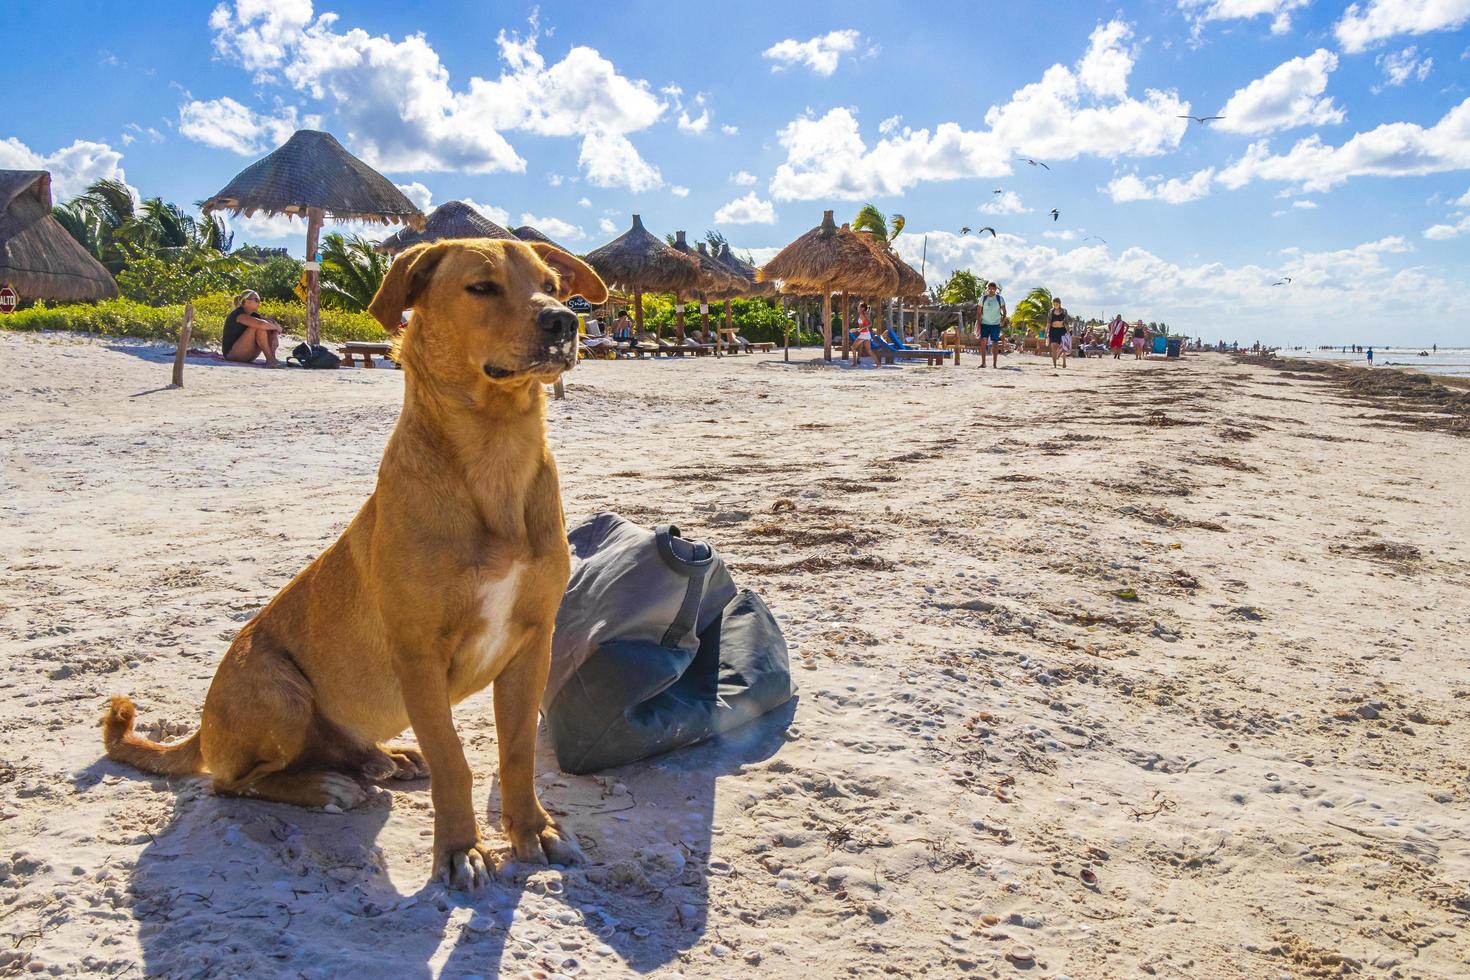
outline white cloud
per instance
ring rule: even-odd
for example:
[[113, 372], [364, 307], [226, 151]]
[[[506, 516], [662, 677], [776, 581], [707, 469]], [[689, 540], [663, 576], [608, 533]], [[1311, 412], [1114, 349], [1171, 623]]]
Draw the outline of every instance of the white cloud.
[[0, 169], [45, 170], [51, 172], [53, 200], [59, 203], [81, 193], [93, 182], [106, 179], [125, 181], [125, 174], [121, 166], [122, 154], [105, 143], [79, 140], [48, 155], [36, 153], [13, 136], [0, 141]]
[[1265, 139], [1252, 144], [1241, 158], [1218, 171], [1218, 182], [1233, 189], [1258, 180], [1286, 182], [1310, 192], [1325, 191], [1359, 176], [1415, 176], [1470, 168], [1470, 97], [1450, 110], [1431, 128], [1405, 122], [1385, 124], [1356, 134], [1340, 146], [1327, 145], [1315, 134], [1300, 141], [1285, 154], [1273, 155]]
[[1209, 195], [1215, 174], [1214, 168], [1204, 168], [1186, 179], [1154, 177], [1143, 179], [1133, 174], [1123, 175], [1109, 182], [1106, 189], [1114, 203], [1155, 200], [1170, 204], [1182, 204], [1201, 199]]
[[706, 105], [706, 96], [702, 93], [697, 93], [694, 98], [695, 106], [700, 109], [700, 116], [692, 118], [687, 110], [681, 104], [677, 121], [677, 127], [680, 131], [692, 134], [703, 134], [707, 129], [710, 122], [710, 112]]
[[[640, 157], [626, 136], [655, 124], [668, 108], [645, 81], [625, 77], [594, 48], [574, 45], [560, 61], [549, 65], [537, 49], [539, 29], [533, 17], [528, 36], [501, 31], [496, 40], [502, 71], [496, 79], [470, 77], [462, 88], [452, 88], [448, 69], [422, 33], [396, 40], [357, 29], [337, 30], [338, 15], [327, 13], [313, 19], [310, 0], [240, 0], [220, 6], [210, 18], [217, 52], [257, 73], [260, 83], [284, 81], [294, 89], [328, 105], [345, 129], [345, 142], [369, 163], [387, 171], [524, 172], [526, 164], [503, 134], [517, 131], [544, 136], [582, 135], [580, 161], [595, 184], [639, 190], [662, 184], [657, 169]], [[601, 159], [601, 150], [618, 152], [621, 160]]]
[[1292, 202], [1291, 208], [1306, 210], [1317, 209], [1319, 206], [1317, 202], [1310, 200], [1297, 200]]
[[669, 189], [671, 194], [677, 198], [687, 198], [691, 192], [688, 187], [677, 185], [671, 185]]
[[1208, 22], [1251, 18], [1266, 16], [1271, 18], [1270, 32], [1278, 35], [1287, 33], [1291, 26], [1291, 11], [1307, 6], [1311, 0], [1177, 0], [1180, 9], [1193, 18], [1194, 32], [1197, 36]]
[[579, 226], [555, 217], [539, 217], [529, 212], [523, 212], [520, 217], [519, 225], [529, 225], [551, 238], [558, 241], [583, 239], [587, 237], [585, 231]]
[[1354, 3], [1348, 7], [1334, 29], [1337, 38], [1347, 53], [1358, 53], [1383, 40], [1403, 34], [1418, 35], [1436, 31], [1457, 28], [1470, 20], [1470, 0], [1369, 0], [1364, 4]]
[[[931, 282], [943, 281], [954, 269], [967, 268], [1005, 284], [1007, 295], [1017, 299], [1033, 286], [1044, 285], [1065, 298], [1066, 305], [1076, 313], [1121, 312], [1129, 319], [1164, 320], [1181, 333], [1245, 341], [1297, 338], [1302, 342], [1341, 342], [1334, 332], [1376, 298], [1412, 292], [1417, 301], [1387, 312], [1379, 328], [1420, 335], [1423, 325], [1422, 309], [1445, 305], [1446, 325], [1462, 323], [1470, 313], [1470, 297], [1461, 283], [1444, 281], [1413, 267], [1399, 268], [1397, 257], [1412, 251], [1403, 237], [1386, 238], [1339, 250], [1314, 252], [1294, 248], [1283, 250], [1274, 264], [1231, 266], [1213, 260], [1187, 264], [1170, 261], [1141, 248], [1112, 243], [1115, 251], [1099, 245], [1061, 246], [1003, 233], [996, 238], [958, 235], [949, 231], [920, 231], [910, 228], [894, 242], [896, 250], [917, 267], [922, 240], [927, 236], [927, 275]], [[1272, 290], [1269, 284], [1285, 274], [1294, 277], [1291, 290]]]
[[135, 122], [129, 122], [124, 127], [124, 131], [120, 138], [124, 146], [128, 146], [138, 138], [146, 136], [150, 143], [162, 143], [165, 137], [154, 127], [143, 127]]
[[599, 229], [602, 234], [613, 235], [618, 232], [619, 226], [609, 218], [605, 217], [599, 219]]
[[747, 171], [741, 170], [731, 176], [731, 181], [739, 186], [752, 186], [757, 183], [758, 179], [755, 175]]
[[739, 132], [739, 127], [732, 124], [722, 124], [721, 129], [722, 133], [726, 135], [737, 135]]
[[561, 187], [565, 180], [564, 176], [554, 172], [550, 172], [546, 176], [547, 183], [552, 187]]
[[1418, 58], [1417, 46], [1410, 46], [1396, 52], [1385, 52], [1375, 57], [1375, 64], [1383, 69], [1385, 78], [1384, 86], [1401, 86], [1412, 78], [1421, 81], [1425, 80], [1432, 69], [1433, 63], [1432, 57]]
[[801, 65], [822, 76], [831, 76], [836, 70], [842, 55], [851, 53], [857, 49], [861, 36], [858, 31], [850, 29], [834, 31], [799, 42], [794, 39], [785, 39], [765, 50], [762, 55], [773, 62], [772, 71], [779, 71], [795, 65]]
[[1470, 234], [1470, 213], [1462, 217], [1454, 224], [1437, 224], [1423, 231], [1423, 237], [1433, 240], [1446, 240], [1453, 239], [1465, 234]]
[[187, 138], [208, 146], [230, 150], [240, 155], [255, 156], [274, 149], [287, 141], [294, 132], [301, 128], [316, 129], [321, 127], [321, 116], [311, 115], [299, 118], [296, 106], [280, 106], [276, 115], [260, 113], [228, 97], [205, 101], [190, 100], [179, 107], [179, 133]]
[[1072, 241], [1078, 239], [1078, 232], [1070, 229], [1056, 231], [1046, 231], [1041, 234], [1043, 238], [1065, 241]]
[[1005, 191], [998, 195], [992, 195], [990, 200], [980, 205], [978, 211], [987, 214], [1010, 214], [1029, 213], [1031, 209], [1025, 207], [1019, 195], [1012, 191]]
[[1470, 208], [1470, 189], [1467, 189], [1466, 193], [1453, 202], [1454, 206], [1464, 208]]
[[623, 187], [635, 194], [659, 188], [664, 182], [659, 169], [642, 158], [625, 135], [610, 133], [590, 133], [583, 139], [579, 160], [588, 181], [598, 187]]
[[1293, 58], [1235, 92], [1219, 113], [1224, 119], [1212, 124], [1227, 131], [1245, 134], [1258, 134], [1304, 125], [1318, 126], [1342, 122], [1344, 114], [1329, 97], [1323, 97], [1330, 75], [1338, 66], [1338, 56], [1325, 49], [1318, 49], [1310, 56]]
[[[1142, 101], [1126, 95], [1126, 79], [1134, 60], [1123, 46], [1130, 34], [1127, 26], [1114, 21], [1093, 30], [1088, 49], [1076, 71], [1057, 64], [1046, 70], [1041, 80], [1016, 91], [1007, 104], [991, 107], [985, 117], [988, 130], [967, 130], [952, 122], [940, 123], [934, 130], [902, 128], [885, 135], [870, 147], [863, 141], [853, 109], [835, 107], [819, 118], [808, 114], [793, 120], [777, 134], [788, 155], [772, 177], [771, 190], [777, 200], [832, 198], [851, 200], [897, 195], [921, 181], [1009, 175], [1013, 159], [1018, 153], [1054, 162], [1089, 155], [1104, 157], [1157, 155], [1178, 146], [1188, 121], [1175, 118], [1189, 109], [1173, 92], [1147, 90]], [[1105, 77], [1101, 65], [1122, 78]]]
[[578, 206], [585, 208], [590, 208], [593, 206], [591, 201], [588, 197], [583, 197], [578, 200]]
[[396, 184], [397, 188], [417, 207], [426, 214], [431, 209], [432, 201], [432, 192], [427, 186], [420, 182], [415, 181], [405, 184]]
[[878, 126], [878, 130], [881, 135], [889, 135], [898, 131], [903, 118], [899, 115], [894, 115], [881, 120]]
[[773, 202], [760, 199], [754, 190], [744, 196], [729, 202], [716, 211], [713, 219], [716, 224], [774, 224], [777, 220]]

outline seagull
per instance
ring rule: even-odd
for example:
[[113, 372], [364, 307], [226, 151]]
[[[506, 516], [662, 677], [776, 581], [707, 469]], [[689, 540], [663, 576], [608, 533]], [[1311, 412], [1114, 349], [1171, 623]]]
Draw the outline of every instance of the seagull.
[[959, 234], [962, 236], [969, 234], [971, 231], [970, 227], [966, 226], [963, 226]]
[[1218, 115], [1204, 117], [1189, 115], [1179, 115], [1177, 118], [1191, 119], [1201, 124], [1205, 124], [1211, 121], [1224, 119], [1225, 117]]
[[1004, 190], [1000, 188], [996, 188], [992, 193], [996, 195], [1003, 194]]
[[1053, 208], [1049, 212], [1055, 223], [1059, 218], [1059, 211], [1057, 208]]
[[1100, 236], [1088, 236], [1083, 239], [1084, 242], [1088, 240], [1098, 240], [1104, 244], [1108, 244], [1106, 240]]
[[981, 228], [976, 232], [977, 236], [981, 233], [989, 231], [993, 238], [997, 237], [995, 230], [993, 227], [986, 226]]
[[1035, 166], [1039, 166], [1049, 171], [1050, 167], [1043, 162], [1040, 162], [1033, 159], [1027, 158], [1026, 161], [1029, 165]]
[[1279, 286], [1288, 284], [1292, 281], [1291, 277], [1283, 277], [1283, 279], [1272, 284], [1274, 286]]

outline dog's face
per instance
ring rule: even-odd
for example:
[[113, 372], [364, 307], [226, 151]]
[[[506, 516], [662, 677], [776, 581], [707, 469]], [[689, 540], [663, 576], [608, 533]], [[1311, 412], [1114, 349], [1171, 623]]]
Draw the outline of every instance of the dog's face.
[[397, 327], [403, 309], [415, 310], [403, 347], [405, 359], [440, 381], [472, 387], [480, 384], [509, 385], [549, 381], [576, 363], [578, 318], [561, 302], [577, 294], [596, 304], [606, 299], [606, 287], [594, 271], [578, 259], [547, 244], [478, 239], [441, 241], [409, 248], [396, 259], [369, 310], [387, 328]]

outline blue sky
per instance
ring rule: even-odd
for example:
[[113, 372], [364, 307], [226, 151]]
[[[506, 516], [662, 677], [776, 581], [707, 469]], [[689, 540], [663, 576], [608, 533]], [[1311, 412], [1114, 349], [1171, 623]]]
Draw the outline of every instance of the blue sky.
[[[935, 282], [961, 266], [1004, 282], [1008, 296], [1044, 283], [1076, 312], [1160, 319], [1209, 339], [1425, 344], [1470, 343], [1470, 0], [1147, 0], [1107, 7], [1083, 3], [945, 4], [718, 4], [324, 3], [289, 0], [131, 5], [10, 0], [7, 36], [38, 39], [9, 47], [0, 72], [12, 91], [42, 91], [0, 121], [0, 167], [51, 168], [61, 197], [99, 176], [121, 176], [141, 194], [187, 203], [205, 198], [300, 125], [324, 128], [426, 205], [467, 198], [501, 222], [534, 224], [580, 251], [621, 234], [635, 210], [653, 231], [719, 229], [758, 260], [818, 222], [825, 207], [848, 219], [867, 200], [908, 220], [896, 246]], [[236, 240], [304, 247], [300, 223], [235, 220]], [[1226, 116], [1205, 126], [1175, 118], [1184, 113]], [[998, 237], [959, 234], [989, 224]]]

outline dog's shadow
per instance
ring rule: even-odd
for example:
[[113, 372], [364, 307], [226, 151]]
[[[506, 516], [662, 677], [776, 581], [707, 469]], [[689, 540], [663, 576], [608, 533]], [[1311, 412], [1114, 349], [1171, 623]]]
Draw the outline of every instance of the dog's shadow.
[[[113, 914], [137, 920], [144, 976], [354, 977], [495, 977], [502, 971], [578, 972], [591, 977], [620, 968], [646, 972], [673, 961], [705, 934], [710, 881], [731, 871], [711, 850], [717, 778], [778, 751], [798, 700], [788, 704], [722, 739], [593, 776], [558, 775], [545, 737], [538, 752], [541, 800], [581, 842], [587, 864], [565, 869], [509, 866], [478, 896], [463, 896], [427, 879], [432, 815], [425, 780], [374, 791], [368, 802], [344, 814], [329, 814], [258, 801], [214, 797], [203, 779], [164, 782], [103, 759], [75, 776], [79, 791], [104, 792], [121, 780], [136, 780], [176, 794], [172, 815], [161, 829], [146, 818], [157, 806], [120, 805], [113, 819], [118, 834], [148, 839], [126, 886], [115, 893]], [[489, 841], [499, 842], [499, 785], [492, 783], [483, 820]], [[409, 850], [421, 856], [415, 866], [389, 867], [385, 854]]]

